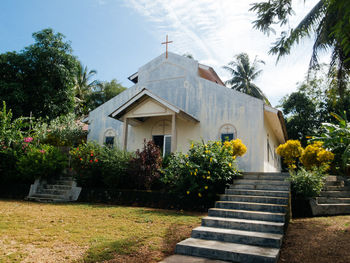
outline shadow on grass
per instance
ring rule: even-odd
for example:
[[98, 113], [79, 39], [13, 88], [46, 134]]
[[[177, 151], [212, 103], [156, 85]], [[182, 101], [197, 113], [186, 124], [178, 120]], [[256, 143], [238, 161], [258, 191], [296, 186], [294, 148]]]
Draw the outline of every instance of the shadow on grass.
[[138, 247], [138, 243], [135, 239], [131, 238], [124, 238], [126, 239], [121, 239], [111, 242], [106, 242], [100, 243], [97, 245], [90, 247], [85, 253], [83, 257], [83, 262], [87, 263], [100, 262], [107, 260], [110, 260], [114, 258], [118, 255], [127, 255], [132, 253], [136, 251]]

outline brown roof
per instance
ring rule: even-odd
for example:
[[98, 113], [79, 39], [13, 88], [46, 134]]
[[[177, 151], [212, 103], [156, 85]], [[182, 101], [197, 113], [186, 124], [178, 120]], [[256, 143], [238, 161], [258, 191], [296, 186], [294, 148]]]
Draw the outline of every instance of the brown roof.
[[219, 77], [215, 71], [210, 67], [205, 65], [199, 64], [198, 71], [198, 73], [200, 77], [216, 83], [220, 85], [225, 86], [225, 85], [221, 79]]

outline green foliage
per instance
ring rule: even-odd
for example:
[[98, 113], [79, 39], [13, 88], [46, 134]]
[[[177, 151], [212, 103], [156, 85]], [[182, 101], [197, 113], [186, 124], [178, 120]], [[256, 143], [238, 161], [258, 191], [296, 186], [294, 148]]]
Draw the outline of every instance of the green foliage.
[[64, 37], [61, 33], [56, 33], [51, 29], [46, 29], [33, 33], [35, 43], [26, 47], [21, 52], [11, 52], [0, 54], [0, 101], [4, 100], [13, 110], [14, 117], [27, 116], [32, 112], [33, 116], [54, 118], [58, 116], [72, 112], [74, 104], [74, 76], [78, 63], [73, 54], [69, 43], [64, 41]]
[[83, 187], [96, 188], [128, 188], [130, 184], [134, 183], [126, 177], [130, 157], [129, 153], [113, 148], [101, 146], [94, 142], [81, 143], [77, 148], [71, 150], [72, 162], [72, 167], [76, 173], [77, 183]]
[[313, 167], [310, 171], [302, 168], [296, 171], [290, 171], [290, 179], [292, 188], [292, 192], [297, 195], [305, 198], [310, 197], [315, 197], [319, 195], [325, 184], [325, 180], [326, 176], [324, 167]]
[[136, 151], [135, 156], [130, 162], [130, 167], [128, 173], [129, 173], [128, 177], [136, 183], [136, 189], [145, 189], [150, 190], [153, 184], [159, 179], [160, 175], [160, 171], [162, 164], [161, 150], [155, 145], [153, 141], [148, 141], [144, 140], [144, 145], [142, 151], [138, 150]]
[[226, 70], [232, 75], [232, 79], [227, 80], [224, 84], [228, 84], [231, 88], [247, 94], [263, 100], [266, 104], [270, 105], [270, 103], [260, 88], [256, 86], [253, 82], [257, 77], [261, 74], [262, 70], [259, 70], [258, 64], [265, 64], [265, 62], [256, 58], [254, 60], [252, 64], [247, 53], [241, 53], [235, 56], [235, 60], [228, 63], [228, 66], [222, 67]]
[[164, 169], [162, 180], [169, 187], [170, 191], [177, 194], [179, 199], [183, 199], [189, 202], [199, 204], [204, 204], [212, 202], [216, 198], [215, 194], [223, 191], [226, 185], [232, 181], [234, 177], [240, 174], [237, 168], [235, 160], [237, 156], [241, 156], [245, 153], [246, 149], [239, 139], [228, 142], [222, 143], [218, 141], [211, 141], [207, 143], [193, 143], [187, 155], [180, 153], [176, 153], [169, 160], [168, 167]]
[[113, 79], [109, 82], [102, 82], [98, 89], [92, 92], [88, 99], [89, 108], [94, 109], [109, 100], [116, 96], [125, 90], [126, 90], [126, 87], [122, 86], [116, 79]]
[[60, 116], [50, 121], [49, 124], [46, 123], [41, 120], [37, 120], [37, 121], [33, 123], [33, 132], [35, 136], [40, 142], [56, 146], [69, 146], [73, 147], [86, 140], [87, 135], [87, 131], [84, 131], [82, 127], [83, 125], [82, 123], [76, 120], [76, 116], [72, 113]]
[[64, 168], [68, 167], [68, 157], [63, 153], [56, 147], [49, 145], [42, 144], [38, 148], [29, 142], [24, 144], [23, 143], [24, 154], [18, 159], [17, 164], [18, 170], [23, 177], [34, 179], [34, 178], [47, 179], [54, 178], [60, 175]]
[[344, 173], [350, 175], [350, 125], [346, 118], [345, 112], [343, 118], [339, 115], [333, 113], [334, 118], [337, 120], [338, 124], [328, 123], [323, 123], [322, 125], [323, 129], [323, 133], [321, 135], [314, 138], [311, 140], [316, 140], [324, 142], [324, 147], [331, 149], [334, 154], [335, 152], [335, 162], [337, 166], [343, 174]]

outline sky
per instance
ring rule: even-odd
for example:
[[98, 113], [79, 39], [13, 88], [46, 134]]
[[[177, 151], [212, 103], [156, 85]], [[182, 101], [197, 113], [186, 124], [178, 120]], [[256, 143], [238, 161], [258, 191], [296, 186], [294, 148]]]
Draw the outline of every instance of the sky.
[[[173, 43], [169, 45], [169, 51], [179, 54], [189, 53], [201, 63], [213, 67], [218, 74], [223, 80], [227, 80], [230, 76], [222, 67], [234, 59], [235, 55], [242, 52], [247, 52], [252, 59], [256, 56], [266, 63], [260, 67], [263, 71], [256, 83], [268, 97], [272, 105], [276, 106], [283, 96], [296, 90], [297, 84], [305, 79], [312, 48], [312, 38], [304, 40], [276, 65], [276, 56], [268, 55], [268, 51], [278, 35], [267, 36], [252, 28], [252, 23], [256, 18], [254, 13], [248, 11], [252, 3], [260, 0], [175, 0], [169, 1], [157, 0], [0, 0], [0, 53], [11, 51], [18, 51], [33, 43], [32, 33], [50, 27], [66, 36], [66, 40], [71, 42], [73, 52], [87, 68], [97, 70], [96, 78], [102, 81], [109, 81], [115, 78], [125, 86], [129, 87], [133, 85], [127, 78], [139, 69], [143, 65], [166, 51], [163, 43], [167, 34]], [[294, 27], [309, 10], [313, 7], [318, 0], [293, 0], [293, 6], [296, 14], [290, 21], [288, 27]]]

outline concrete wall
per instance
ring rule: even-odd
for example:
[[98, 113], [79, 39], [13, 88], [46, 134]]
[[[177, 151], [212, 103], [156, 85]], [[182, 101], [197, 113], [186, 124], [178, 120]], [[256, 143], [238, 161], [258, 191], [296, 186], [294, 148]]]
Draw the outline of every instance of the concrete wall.
[[[191, 140], [215, 140], [220, 139], [219, 130], [224, 124], [230, 124], [235, 127], [238, 136], [248, 148], [246, 155], [238, 159], [239, 167], [245, 171], [256, 172], [271, 170], [270, 163], [266, 164], [265, 159], [266, 130], [269, 127], [264, 124], [264, 118], [263, 101], [242, 93], [232, 90], [197, 76], [198, 64], [195, 60], [170, 53], [167, 61], [164, 54], [158, 57], [140, 68], [138, 72], [139, 83], [133, 86], [88, 114], [90, 125], [88, 139], [103, 143], [105, 129], [112, 128], [116, 130], [118, 145], [122, 145], [122, 123], [107, 116], [119, 107], [143, 88], [146, 88], [156, 95], [167, 101], [200, 120], [198, 124], [182, 120], [177, 120], [177, 131], [178, 151], [187, 151]], [[162, 119], [167, 119], [171, 122], [169, 117], [153, 117], [140, 126], [136, 127], [129, 126], [128, 139], [128, 150], [135, 150], [142, 147], [143, 139], [151, 139], [153, 126]], [[271, 139], [275, 144], [273, 134], [269, 132]]]

